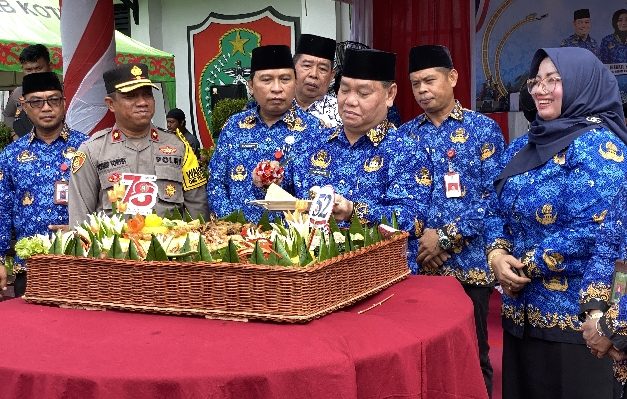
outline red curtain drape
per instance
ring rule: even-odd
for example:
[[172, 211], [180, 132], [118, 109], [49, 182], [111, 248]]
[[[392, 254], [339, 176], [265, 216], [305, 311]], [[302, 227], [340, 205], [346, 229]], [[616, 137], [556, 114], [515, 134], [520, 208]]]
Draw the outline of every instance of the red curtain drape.
[[439, 44], [447, 46], [451, 52], [455, 68], [460, 73], [455, 92], [456, 96], [467, 109], [471, 106], [471, 86], [470, 1], [450, 0], [373, 0], [373, 48], [397, 53], [396, 77], [399, 89], [395, 102], [404, 122], [423, 112], [413, 98], [408, 76], [408, 55], [411, 47], [424, 44]]

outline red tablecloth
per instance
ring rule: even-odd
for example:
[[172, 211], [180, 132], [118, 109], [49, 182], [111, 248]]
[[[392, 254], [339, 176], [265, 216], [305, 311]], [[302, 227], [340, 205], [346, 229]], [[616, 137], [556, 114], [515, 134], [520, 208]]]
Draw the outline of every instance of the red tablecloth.
[[[471, 304], [457, 281], [449, 277], [412, 277], [345, 311], [340, 311], [304, 325], [290, 325], [256, 322], [245, 323], [184, 317], [66, 309], [28, 304], [19, 298], [0, 303], [0, 398], [131, 398], [430, 398], [487, 398], [479, 364]], [[361, 314], [356, 312], [391, 295], [382, 305]]]

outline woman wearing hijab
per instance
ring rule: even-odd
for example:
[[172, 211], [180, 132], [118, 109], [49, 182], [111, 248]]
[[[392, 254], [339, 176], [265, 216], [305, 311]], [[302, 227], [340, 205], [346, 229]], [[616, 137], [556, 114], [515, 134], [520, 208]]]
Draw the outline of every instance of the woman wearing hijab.
[[603, 63], [607, 64], [618, 63], [627, 63], [627, 9], [620, 9], [613, 14], [612, 23], [614, 33], [605, 36], [602, 40], [599, 51], [599, 57]]
[[495, 182], [498, 197], [488, 213], [486, 231], [487, 259], [503, 289], [503, 399], [526, 398], [612, 398], [614, 386], [610, 360], [598, 360], [586, 347], [581, 331], [581, 309], [595, 313], [599, 306], [595, 289], [600, 276], [591, 274], [587, 266], [599, 227], [627, 171], [627, 133], [616, 79], [594, 54], [583, 48], [567, 47], [539, 49], [532, 60], [527, 87], [535, 102], [537, 114], [526, 135], [514, 140], [503, 156], [503, 170]]

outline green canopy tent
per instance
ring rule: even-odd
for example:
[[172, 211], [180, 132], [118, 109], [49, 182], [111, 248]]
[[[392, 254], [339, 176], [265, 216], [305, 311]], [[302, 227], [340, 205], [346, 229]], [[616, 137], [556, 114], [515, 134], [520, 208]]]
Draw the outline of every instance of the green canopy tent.
[[[19, 62], [19, 55], [24, 48], [29, 45], [39, 43], [47, 46], [50, 51], [52, 67], [55, 72], [62, 74], [62, 63], [60, 25], [60, 12], [57, 0], [37, 0], [35, 5], [31, 5], [26, 9], [17, 5], [0, 8], [0, 89], [11, 89], [21, 84], [21, 66]], [[142, 62], [148, 65], [151, 79], [162, 84], [164, 98], [169, 109], [176, 106], [176, 89], [174, 67], [174, 56], [169, 53], [153, 48], [116, 31], [115, 35], [116, 47], [116, 63]]]

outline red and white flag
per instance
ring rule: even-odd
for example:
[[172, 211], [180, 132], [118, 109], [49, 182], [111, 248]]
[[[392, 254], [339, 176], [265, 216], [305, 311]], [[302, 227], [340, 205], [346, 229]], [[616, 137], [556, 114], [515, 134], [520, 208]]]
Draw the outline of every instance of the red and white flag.
[[112, 126], [114, 122], [113, 116], [108, 110], [104, 102], [106, 92], [102, 74], [115, 66], [114, 12], [112, 0], [60, 0], [61, 14], [61, 33], [63, 64], [64, 92], [68, 106], [66, 116], [66, 121], [70, 128], [89, 134], [106, 127]]

